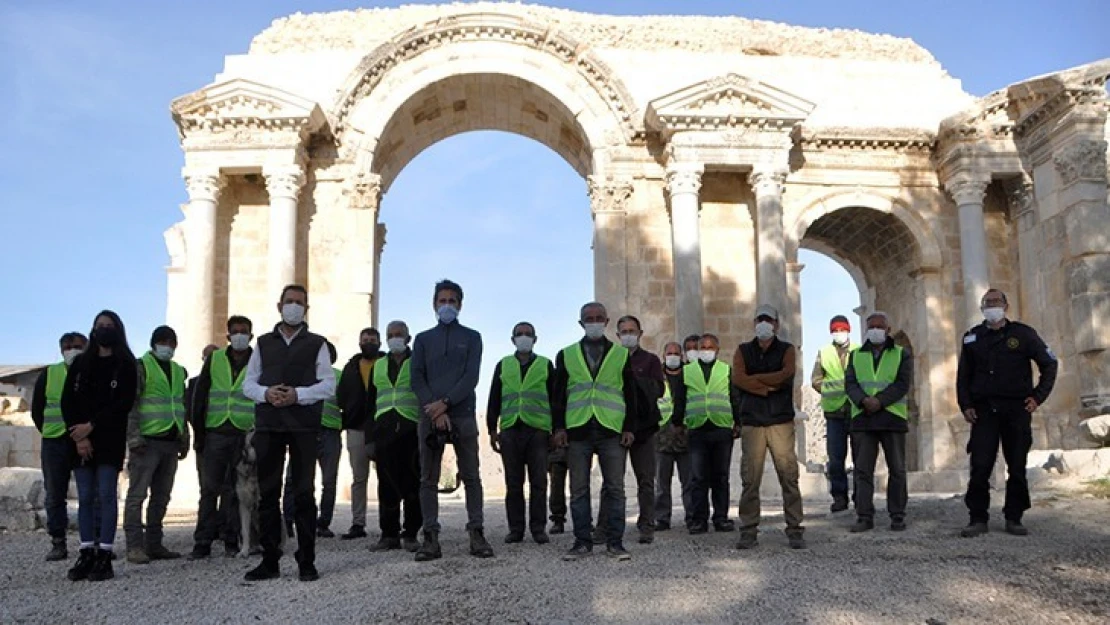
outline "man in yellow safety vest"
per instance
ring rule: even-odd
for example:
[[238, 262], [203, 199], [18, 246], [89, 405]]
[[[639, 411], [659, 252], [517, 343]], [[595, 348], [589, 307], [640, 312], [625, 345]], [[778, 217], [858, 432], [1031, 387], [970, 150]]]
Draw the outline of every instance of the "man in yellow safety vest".
[[850, 323], [844, 315], [837, 315], [830, 320], [831, 343], [824, 345], [819, 351], [811, 377], [811, 385], [821, 396], [821, 405], [826, 424], [827, 473], [830, 485], [830, 493], [833, 498], [831, 512], [839, 512], [847, 509], [849, 504], [849, 482], [845, 466], [849, 448], [849, 430], [851, 405], [844, 390], [844, 374], [850, 353], [859, 347], [850, 340]]

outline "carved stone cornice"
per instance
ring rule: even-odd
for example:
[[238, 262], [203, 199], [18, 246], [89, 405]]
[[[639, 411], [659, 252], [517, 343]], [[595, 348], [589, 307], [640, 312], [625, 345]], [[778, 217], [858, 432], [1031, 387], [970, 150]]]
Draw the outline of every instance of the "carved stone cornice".
[[989, 179], [974, 178], [961, 176], [944, 182], [944, 186], [947, 192], [951, 195], [957, 206], [973, 204], [982, 204], [984, 200], [987, 187], [989, 186]]
[[755, 128], [789, 133], [796, 125], [809, 116], [815, 106], [812, 102], [753, 79], [732, 73], [696, 83], [649, 102], [645, 118], [648, 128], [667, 136], [682, 131], [723, 131], [731, 129]]
[[304, 170], [299, 167], [289, 166], [264, 169], [263, 173], [266, 183], [266, 187], [271, 199], [284, 198], [297, 199], [301, 188], [305, 182]]
[[593, 214], [604, 213], [626, 213], [626, 205], [633, 192], [632, 178], [611, 176], [607, 177], [592, 175], [587, 177], [587, 189], [591, 204], [591, 210]]
[[1025, 232], [1034, 225], [1036, 217], [1034, 207], [1035, 202], [1034, 187], [1032, 179], [1026, 176], [1011, 181], [1005, 188], [1011, 220], [1018, 224], [1020, 231]]
[[353, 180], [349, 192], [351, 209], [378, 209], [381, 197], [382, 182], [380, 174], [363, 172], [356, 175]]
[[171, 112], [183, 144], [188, 148], [212, 149], [246, 147], [296, 146], [325, 126], [327, 120], [319, 105], [310, 100], [274, 87], [244, 79], [235, 79], [215, 84], [176, 99], [171, 103]]
[[1094, 140], [1086, 139], [1072, 142], [1053, 156], [1053, 163], [1063, 185], [1067, 186], [1077, 182], [1107, 182], [1107, 142], [1103, 140]]
[[803, 149], [827, 151], [832, 150], [861, 151], [891, 151], [925, 153], [930, 152], [937, 140], [932, 133], [918, 129], [904, 128], [877, 129], [873, 130], [846, 128], [802, 128], [799, 141]]
[[202, 201], [217, 202], [221, 192], [226, 185], [226, 180], [218, 170], [193, 170], [187, 169], [183, 171], [183, 176], [190, 201]]
[[[1060, 116], [1070, 110], [1075, 109], [1093, 116], [1106, 115], [1105, 104], [1107, 97], [1105, 88], [1088, 85], [1081, 85], [1062, 89], [1054, 95], [1042, 97], [1031, 96], [1025, 101], [1037, 106], [1020, 118], [1014, 125], [1014, 134], [1017, 139], [1033, 138], [1030, 136], [1043, 124]], [[1021, 103], [1011, 101], [1011, 113], [1021, 109]]]
[[698, 194], [701, 187], [701, 180], [704, 170], [704, 166], [700, 164], [675, 164], [667, 168], [666, 175], [665, 187], [668, 194], [672, 197], [683, 194]]
[[757, 199], [765, 197], [781, 197], [785, 190], [785, 182], [789, 173], [788, 169], [771, 166], [757, 166], [749, 176], [749, 181]]

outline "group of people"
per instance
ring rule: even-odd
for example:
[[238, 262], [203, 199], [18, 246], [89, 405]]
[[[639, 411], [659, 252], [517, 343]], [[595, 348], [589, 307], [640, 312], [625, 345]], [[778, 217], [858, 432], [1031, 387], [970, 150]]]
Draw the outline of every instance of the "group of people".
[[[173, 360], [178, 338], [169, 326], [153, 330], [148, 351], [136, 360], [119, 317], [109, 310], [97, 314], [90, 337], [68, 332], [60, 341], [63, 361], [48, 367], [35, 389], [32, 412], [43, 435], [42, 454], [51, 560], [67, 560], [65, 496], [72, 471], [78, 487], [80, 552], [67, 577], [97, 581], [110, 578], [117, 521], [117, 479], [126, 459], [129, 477], [123, 522], [130, 563], [182, 557], [164, 546], [162, 525], [179, 462], [195, 449], [202, 493], [190, 559], [210, 558], [213, 543], [222, 539], [227, 556], [245, 550], [236, 497], [237, 464], [249, 448], [257, 462], [260, 564], [245, 575], [249, 582], [279, 577], [284, 539], [295, 538], [299, 579], [314, 581], [316, 537], [330, 537], [343, 432], [352, 468], [352, 525], [341, 539], [366, 538], [367, 486], [371, 460], [377, 474], [380, 536], [371, 551], [408, 550], [418, 562], [441, 558], [438, 489], [445, 445], [453, 446], [465, 495], [470, 555], [485, 559], [495, 554], [485, 534], [475, 394], [483, 348], [481, 335], [457, 322], [463, 302], [462, 286], [446, 280], [434, 285], [433, 305], [438, 323], [414, 338], [402, 320], [387, 324], [384, 351], [378, 330], [362, 330], [357, 354], [337, 370], [335, 346], [307, 328], [308, 292], [298, 284], [285, 287], [277, 305], [281, 321], [255, 339], [251, 320], [237, 315], [227, 320], [227, 347], [208, 346], [200, 375], [193, 378]], [[584, 338], [560, 350], [553, 361], [536, 353], [537, 328], [520, 322], [511, 331], [512, 350], [494, 369], [486, 414], [489, 443], [505, 465], [507, 543], [522, 543], [527, 531], [539, 545], [565, 530], [567, 477], [573, 541], [565, 560], [586, 558], [598, 544], [617, 561], [632, 559], [625, 547], [625, 466], [631, 463], [636, 485], [638, 543], [649, 544], [672, 523], [671, 483], [677, 466], [685, 526], [690, 534], [739, 531], [738, 549], [756, 548], [761, 514], [760, 488], [768, 452], [782, 489], [788, 544], [793, 549], [806, 549], [795, 437], [796, 348], [779, 337], [779, 312], [766, 304], [756, 309], [752, 340], [739, 344], [730, 365], [719, 359], [720, 340], [708, 333], [665, 344], [662, 357], [643, 349], [641, 321], [628, 314], [616, 322], [617, 343], [606, 337], [610, 317], [602, 303], [590, 302], [579, 311]], [[854, 533], [874, 528], [874, 471], [880, 447], [889, 468], [887, 503], [892, 531], [906, 530], [906, 451], [913, 355], [893, 340], [888, 315], [872, 312], [862, 345], [853, 344], [849, 320], [839, 315], [830, 322], [831, 343], [820, 350], [812, 378], [828, 423], [829, 477], [833, 513], [855, 507]], [[966, 499], [972, 520], [962, 535], [975, 537], [987, 531], [990, 475], [1000, 442], [1009, 468], [1005, 512], [1007, 532], [1024, 535], [1021, 514], [1030, 507], [1024, 460], [1031, 445], [1030, 414], [1049, 397], [1057, 371], [1055, 357], [1030, 327], [1005, 318], [1006, 296], [993, 289], [983, 297], [984, 322], [964, 334], [957, 385], [960, 408], [971, 425], [971, 477]], [[730, 467], [736, 438], [741, 448], [739, 526], [729, 518]], [[596, 455], [602, 480], [597, 518], [593, 516], [590, 473]], [[314, 492], [317, 464], [324, 480], [319, 508]], [[851, 498], [846, 464], [849, 448], [854, 465]], [[1040, 368], [1040, 381], [1033, 386], [1030, 360]]]

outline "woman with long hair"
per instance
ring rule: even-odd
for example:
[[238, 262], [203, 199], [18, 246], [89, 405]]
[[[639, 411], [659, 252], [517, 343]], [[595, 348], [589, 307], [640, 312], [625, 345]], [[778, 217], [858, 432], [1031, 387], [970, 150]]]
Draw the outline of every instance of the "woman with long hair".
[[98, 581], [114, 578], [111, 561], [118, 516], [117, 480], [125, 459], [128, 415], [137, 398], [137, 372], [135, 358], [128, 345], [124, 325], [116, 313], [106, 310], [96, 315], [87, 350], [69, 368], [61, 402], [65, 424], [75, 447], [75, 463], [74, 475], [78, 489], [80, 550], [76, 563], [68, 572], [68, 579]]

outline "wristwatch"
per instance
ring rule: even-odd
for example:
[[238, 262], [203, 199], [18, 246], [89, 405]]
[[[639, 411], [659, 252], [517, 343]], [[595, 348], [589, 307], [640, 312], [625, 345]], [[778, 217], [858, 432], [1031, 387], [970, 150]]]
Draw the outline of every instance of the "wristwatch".
[[440, 401], [444, 403], [445, 407], [450, 408], [451, 406], [451, 402], [449, 398], [445, 396]]

